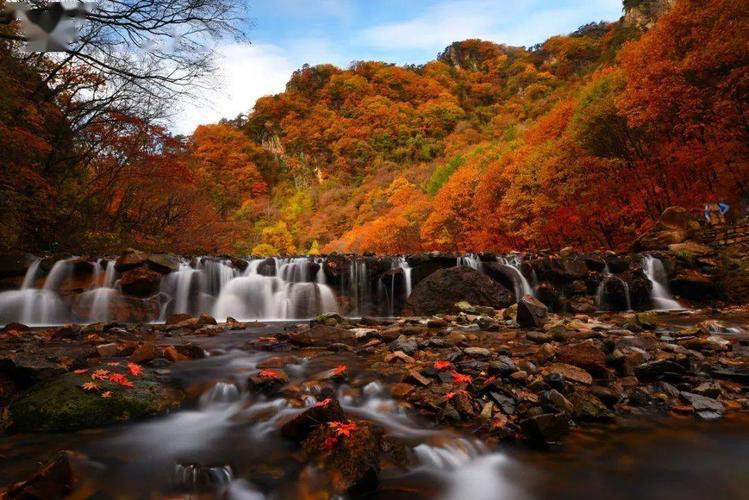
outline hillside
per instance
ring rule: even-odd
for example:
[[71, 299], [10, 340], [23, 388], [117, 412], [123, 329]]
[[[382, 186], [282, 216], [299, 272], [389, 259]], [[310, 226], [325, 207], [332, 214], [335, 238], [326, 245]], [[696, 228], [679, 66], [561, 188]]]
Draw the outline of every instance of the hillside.
[[[288, 254], [342, 251], [349, 252], [405, 253], [429, 250], [500, 251], [576, 246], [582, 249], [624, 248], [670, 205], [681, 205], [698, 212], [706, 201], [719, 200], [732, 204], [732, 215], [745, 211], [749, 192], [749, 14], [744, 5], [728, 0], [625, 0], [625, 15], [616, 23], [594, 23], [527, 49], [478, 40], [457, 41], [425, 65], [401, 67], [383, 62], [360, 61], [345, 69], [324, 64], [295, 71], [282, 94], [260, 98], [248, 116], [198, 128], [191, 138], [174, 137], [144, 118], [115, 113], [106, 125], [87, 126], [82, 134], [71, 130], [68, 101], [25, 98], [25, 79], [42, 79], [8, 47], [1, 54], [7, 92], [0, 104], [0, 148], [6, 161], [2, 187], [4, 247], [29, 250], [66, 249], [91, 252], [116, 251], [128, 246], [185, 253]], [[24, 113], [14, 112], [13, 102], [23, 102]]]

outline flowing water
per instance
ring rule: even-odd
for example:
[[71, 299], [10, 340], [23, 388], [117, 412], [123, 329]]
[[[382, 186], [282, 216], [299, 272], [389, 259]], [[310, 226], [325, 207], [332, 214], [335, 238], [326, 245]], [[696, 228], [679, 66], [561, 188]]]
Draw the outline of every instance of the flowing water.
[[535, 296], [535, 292], [529, 281], [523, 274], [521, 270], [522, 261], [520, 257], [516, 255], [511, 255], [509, 256], [497, 256], [497, 260], [513, 281], [515, 297], [518, 302], [525, 295]]
[[[347, 414], [371, 421], [406, 443], [413, 459], [407, 468], [389, 467], [382, 470], [379, 491], [366, 498], [520, 499], [677, 498], [745, 498], [749, 471], [749, 434], [745, 425], [632, 421], [621, 427], [608, 426], [573, 433], [558, 451], [536, 451], [520, 445], [504, 445], [491, 449], [469, 435], [427, 424], [390, 397], [388, 386], [350, 353], [332, 353], [311, 359], [299, 357], [285, 368], [293, 384], [342, 362], [350, 366], [350, 384], [339, 387], [338, 398]], [[23, 479], [38, 468], [38, 463], [59, 449], [76, 449], [87, 457], [81, 472], [103, 498], [155, 498], [200, 493], [206, 498], [294, 499], [315, 490], [314, 471], [300, 461], [296, 446], [280, 437], [279, 423], [316, 402], [315, 390], [308, 390], [303, 399], [265, 398], [247, 390], [245, 381], [269, 354], [238, 350], [250, 338], [265, 335], [283, 326], [278, 325], [206, 338], [195, 338], [211, 355], [205, 359], [180, 363], [164, 370], [162, 375], [179, 381], [198, 396], [183, 409], [166, 416], [112, 428], [51, 435], [0, 435], [0, 484]]]
[[684, 309], [679, 302], [675, 300], [670, 291], [668, 285], [668, 277], [662, 261], [655, 257], [648, 255], [643, 257], [643, 270], [650, 281], [652, 285], [651, 294], [651, 299], [655, 310], [677, 310]]

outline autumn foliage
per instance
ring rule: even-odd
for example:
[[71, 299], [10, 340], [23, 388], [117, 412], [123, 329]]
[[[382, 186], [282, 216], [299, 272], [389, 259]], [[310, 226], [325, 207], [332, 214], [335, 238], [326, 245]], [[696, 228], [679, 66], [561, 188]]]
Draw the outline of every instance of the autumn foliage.
[[[49, 100], [22, 83], [41, 81], [33, 68], [8, 46], [0, 47], [0, 81], [5, 92], [0, 100], [0, 129], [2, 245], [30, 250], [47, 249], [54, 241], [75, 250], [101, 251], [129, 246], [183, 252], [223, 252], [264, 255], [341, 251], [401, 253], [429, 250], [468, 251], [555, 248], [571, 245], [589, 249], [623, 247], [657, 218], [665, 207], [677, 204], [697, 211], [707, 199], [720, 198], [739, 208], [749, 197], [749, 14], [743, 2], [727, 0], [680, 0], [646, 32], [624, 21], [593, 24], [527, 49], [472, 39], [450, 45], [437, 59], [420, 66], [401, 67], [381, 62], [354, 62], [347, 70], [328, 65], [304, 67], [292, 75], [284, 93], [259, 99], [248, 117], [200, 127], [189, 138], [171, 137], [162, 126], [124, 114], [112, 114], [77, 133], [71, 129], [65, 93]], [[96, 77], [85, 72], [74, 76], [84, 83]]]

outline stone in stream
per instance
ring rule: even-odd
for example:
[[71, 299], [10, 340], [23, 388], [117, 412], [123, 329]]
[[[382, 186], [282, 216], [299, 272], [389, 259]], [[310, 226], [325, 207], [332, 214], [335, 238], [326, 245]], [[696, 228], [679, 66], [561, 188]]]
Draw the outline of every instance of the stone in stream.
[[326, 478], [331, 492], [338, 494], [347, 494], [353, 497], [357, 497], [377, 489], [379, 482], [379, 465], [382, 454], [382, 432], [366, 421], [352, 421], [342, 420], [328, 422], [313, 429], [302, 443], [302, 450], [306, 459], [313, 463]]
[[161, 274], [146, 268], [141, 267], [124, 272], [120, 278], [119, 283], [123, 293], [134, 297], [143, 298], [150, 297], [158, 291], [160, 284]]
[[0, 370], [8, 374], [12, 380], [22, 387], [27, 387], [40, 381], [65, 373], [65, 369], [61, 364], [49, 360], [47, 355], [43, 353], [27, 352], [5, 352], [0, 355]]
[[301, 442], [315, 429], [330, 422], [345, 420], [345, 415], [338, 401], [332, 398], [325, 398], [284, 423], [281, 428], [281, 435], [285, 438], [297, 442]]
[[712, 420], [720, 418], [725, 411], [725, 406], [717, 400], [712, 398], [688, 392], [682, 391], [681, 396], [684, 400], [690, 403], [698, 416], [704, 420]]
[[423, 279], [414, 289], [407, 301], [409, 306], [416, 315], [431, 315], [441, 313], [449, 313], [455, 311], [455, 304], [464, 301], [476, 306], [486, 306], [496, 309], [507, 307], [513, 303], [512, 293], [497, 282], [475, 270], [464, 266], [460, 266], [437, 271]]
[[547, 306], [528, 294], [522, 298], [517, 305], [517, 313], [516, 322], [523, 328], [542, 328], [547, 321], [548, 311]]
[[634, 372], [638, 379], [642, 381], [665, 380], [679, 380], [686, 371], [685, 367], [678, 363], [669, 359], [662, 359], [641, 364], [635, 368]]
[[569, 424], [568, 417], [562, 412], [558, 413], [548, 413], [531, 416], [521, 421], [520, 426], [525, 436], [532, 442], [538, 444], [556, 444], [569, 430]]
[[606, 357], [604, 353], [589, 342], [574, 344], [561, 347], [557, 353], [557, 361], [579, 367], [594, 375], [606, 373]]
[[257, 373], [249, 376], [247, 384], [250, 391], [258, 392], [267, 395], [271, 395], [277, 393], [280, 388], [287, 384], [289, 380], [287, 375], [283, 370], [266, 368], [261, 370]]

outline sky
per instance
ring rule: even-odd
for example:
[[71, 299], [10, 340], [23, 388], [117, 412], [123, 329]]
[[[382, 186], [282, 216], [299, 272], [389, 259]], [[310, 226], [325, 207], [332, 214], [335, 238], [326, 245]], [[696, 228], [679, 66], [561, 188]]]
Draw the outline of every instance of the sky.
[[305, 64], [331, 63], [344, 68], [355, 60], [375, 60], [401, 64], [421, 64], [434, 59], [450, 43], [470, 38], [478, 38], [511, 45], [529, 46], [542, 42], [553, 35], [570, 33], [582, 25], [594, 21], [614, 21], [622, 15], [622, 0], [248, 0], [246, 31], [251, 43], [222, 42], [217, 49], [218, 71], [214, 78], [214, 90], [201, 91], [199, 97], [182, 104], [174, 120], [173, 132], [189, 135], [200, 123], [210, 123], [250, 111], [259, 97], [282, 92], [292, 72]]

